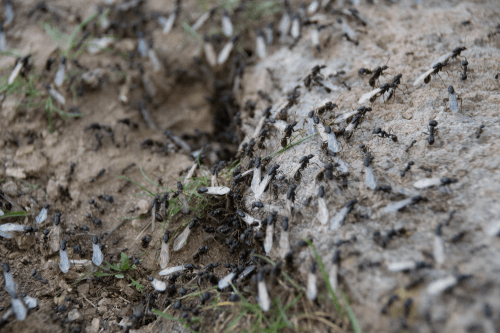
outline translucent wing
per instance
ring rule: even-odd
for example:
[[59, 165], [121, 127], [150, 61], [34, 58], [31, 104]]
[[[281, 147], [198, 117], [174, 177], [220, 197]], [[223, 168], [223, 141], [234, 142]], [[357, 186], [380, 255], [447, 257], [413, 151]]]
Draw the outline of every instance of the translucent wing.
[[431, 67], [438, 63], [443, 63], [448, 61], [449, 59], [453, 54], [453, 52], [451, 51], [437, 58], [432, 62]]
[[361, 111], [355, 110], [348, 112], [338, 117], [334, 120], [334, 124], [338, 124], [353, 116], [354, 116], [360, 112]]
[[12, 296], [15, 296], [17, 293], [18, 286], [17, 285], [14, 281], [12, 274], [12, 270], [9, 270], [9, 272], [4, 271], [5, 289], [8, 294]]
[[166, 290], [166, 283], [160, 280], [157, 280], [155, 277], [151, 282], [151, 283], [153, 287], [156, 291], [162, 292]]
[[60, 225], [55, 225], [50, 235], [50, 245], [52, 252], [57, 252], [59, 249], [60, 244], [61, 240], [61, 229]]
[[27, 309], [32, 309], [36, 308], [37, 304], [37, 299], [29, 296], [24, 297], [24, 300], [25, 305], [29, 308]]
[[216, 66], [217, 62], [217, 58], [215, 52], [211, 43], [207, 41], [204, 44], [204, 51], [206, 59], [209, 65], [212, 67]]
[[290, 32], [291, 36], [295, 39], [299, 37], [300, 35], [300, 22], [298, 18], [294, 18], [292, 22], [292, 27]]
[[334, 132], [333, 131], [328, 134], [327, 132], [328, 138], [328, 149], [333, 153], [338, 153], [340, 150], [340, 145], [336, 138], [336, 136]]
[[452, 276], [447, 277], [433, 282], [427, 287], [427, 293], [430, 295], [437, 296], [439, 295], [446, 290], [456, 285], [457, 281], [456, 277]]
[[16, 297], [17, 298], [12, 298], [11, 301], [12, 308], [17, 320], [22, 321], [26, 318], [27, 314], [27, 310], [23, 303], [20, 299]]
[[103, 260], [103, 255], [100, 248], [99, 244], [94, 244], [93, 242], [93, 250], [92, 261], [96, 266], [100, 266], [102, 264]]
[[60, 62], [58, 69], [58, 70], [54, 78], [54, 83], [56, 87], [60, 87], [62, 84], [64, 80], [65, 72], [65, 64], [61, 63]]
[[285, 11], [279, 23], [278, 29], [282, 38], [288, 34], [290, 28], [291, 20], [289, 14]]
[[198, 163], [194, 163], [192, 167], [189, 170], [185, 178], [184, 182], [186, 182], [193, 177], [193, 175], [198, 165], [196, 164]]
[[62, 273], [66, 273], [68, 272], [70, 267], [70, 263], [68, 257], [67, 250], [64, 250], [64, 251], [60, 249], [59, 252], [60, 258], [59, 267]]
[[403, 208], [412, 203], [412, 198], [407, 198], [409, 199], [406, 199], [394, 202], [389, 203], [384, 209], [383, 212], [386, 213], [396, 212]]
[[392, 272], [408, 271], [413, 269], [416, 267], [416, 263], [412, 261], [406, 261], [402, 262], [396, 262], [387, 264], [387, 269]]
[[10, 76], [9, 75], [8, 84], [10, 85], [13, 83], [19, 74], [20, 71], [23, 66], [22, 62], [20, 61], [19, 60], [15, 67]]
[[183, 205], [183, 209], [182, 207], [181, 212], [184, 214], [188, 214], [190, 210], [189, 211], [189, 206], [188, 204], [185, 196], [184, 193], [182, 193], [179, 195], [179, 199], [182, 203]]
[[334, 291], [337, 289], [338, 283], [338, 266], [339, 265], [333, 264], [330, 269], [329, 274], [329, 281], [331, 286]]
[[266, 234], [264, 242], [264, 249], [267, 256], [269, 256], [271, 250], [273, 245], [273, 238], [274, 228], [273, 224], [266, 226]]
[[230, 188], [224, 186], [220, 186], [218, 187], [207, 187], [208, 192], [204, 192], [207, 194], [216, 195], [224, 195], [229, 193], [230, 192]]
[[343, 207], [330, 221], [330, 230], [332, 230], [334, 231], [339, 229], [343, 224], [345, 220], [346, 216], [350, 209], [347, 207]]
[[195, 23], [192, 27], [193, 30], [195, 31], [201, 27], [205, 22], [211, 16], [210, 11], [205, 13], [204, 13]]
[[241, 281], [248, 277], [256, 268], [255, 264], [250, 266], [246, 267], [243, 271], [238, 277], [238, 281]]
[[369, 167], [365, 167], [365, 183], [370, 189], [375, 190], [375, 189], [377, 185], [376, 179], [372, 168], [371, 166], [367, 166]]
[[266, 173], [257, 190], [254, 194], [255, 194], [255, 199], [258, 200], [264, 192], [271, 179], [271, 175], [270, 175], [267, 173]]
[[318, 197], [318, 210], [317, 217], [319, 221], [322, 225], [325, 225], [328, 221], [329, 217], [329, 213], [327, 207], [326, 202], [324, 198]]
[[170, 259], [169, 254], [169, 244], [162, 241], [161, 249], [160, 254], [160, 267], [163, 269], [165, 269], [168, 264]]
[[453, 112], [458, 113], [459, 111], [459, 106], [457, 100], [456, 94], [450, 94], [449, 98], [450, 108]]
[[217, 64], [220, 65], [224, 64], [228, 58], [232, 50], [234, 45], [233, 41], [229, 41], [224, 47], [219, 54], [217, 61]]
[[42, 208], [42, 209], [36, 218], [36, 223], [38, 224], [42, 223], [46, 220], [47, 216], [47, 210], [46, 208]]
[[231, 273], [219, 280], [218, 284], [218, 288], [219, 290], [223, 290], [228, 287], [234, 278], [235, 278], [236, 274], [235, 272], [231, 272]]
[[413, 85], [416, 86], [420, 85], [423, 81], [424, 83], [424, 79], [433, 73], [434, 70], [435, 69], [431, 68], [416, 79]]
[[271, 303], [267, 287], [264, 280], [258, 282], [258, 290], [259, 304], [263, 311], [265, 312], [269, 310], [270, 309], [270, 305]]
[[176, 251], [180, 250], [185, 245], [191, 230], [189, 229], [189, 225], [187, 225], [183, 232], [175, 239], [173, 246], [173, 250]]
[[336, 163], [338, 163], [337, 169], [341, 171], [342, 172], [348, 172], [349, 168], [348, 164], [341, 159], [340, 158], [337, 154], [336, 156], [333, 156], [333, 161]]
[[267, 48], [264, 39], [264, 37], [260, 35], [261, 36], [257, 36], [256, 41], [256, 51], [258, 56], [262, 59], [266, 57], [267, 55]]
[[433, 250], [433, 254], [435, 262], [439, 265], [440, 265], [444, 264], [445, 260], [445, 250], [444, 243], [441, 237], [436, 235], [434, 237]]
[[255, 226], [255, 230], [258, 230], [260, 227], [260, 220], [257, 219], [251, 216], [247, 213], [245, 213], [245, 217], [242, 218], [244, 222], [248, 224], [249, 225], [253, 224], [255, 222], [259, 222], [259, 224], [256, 228]]
[[423, 189], [428, 188], [433, 186], [437, 186], [441, 184], [440, 178], [424, 178], [426, 179], [422, 179], [414, 183], [414, 187], [418, 189]]
[[0, 232], [22, 232], [24, 231], [24, 227], [21, 225], [9, 223], [4, 223], [6, 224], [0, 225]]
[[184, 270], [184, 266], [183, 265], [179, 265], [181, 266], [170, 267], [163, 270], [159, 272], [159, 275], [162, 276], [170, 275], [174, 273], [179, 272]]
[[366, 102], [370, 101], [371, 98], [375, 96], [383, 90], [380, 88], [376, 88], [378, 89], [375, 89], [362, 95], [358, 102], [358, 104], [362, 104]]
[[164, 34], [168, 34], [171, 30], [175, 21], [177, 14], [175, 9], [170, 15], [166, 22], [164, 26], [163, 33]]
[[225, 36], [227, 37], [231, 37], [233, 34], [233, 26], [231, 21], [228, 15], [223, 15], [222, 20], [222, 30]]
[[280, 248], [279, 250], [280, 256], [283, 260], [284, 259], [286, 254], [290, 251], [289, 235], [288, 231], [286, 231], [282, 230], [280, 236], [279, 246]]
[[313, 47], [319, 47], [320, 43], [319, 34], [319, 32], [317, 28], [313, 28], [313, 30], [311, 32], [311, 40]]
[[494, 222], [490, 224], [491, 225], [487, 228], [486, 232], [489, 236], [494, 237], [498, 236], [500, 233], [500, 221], [494, 221]]
[[52, 88], [49, 89], [49, 94], [59, 103], [62, 105], [65, 105], [65, 98], [59, 92]]
[[317, 0], [313, 0], [308, 7], [307, 11], [308, 13], [308, 15], [313, 15], [318, 9], [319, 5], [319, 1]]
[[260, 166], [258, 167], [254, 167], [254, 171], [252, 180], [251, 185], [251, 189], [254, 194], [256, 194], [259, 190], [259, 186], [261, 182], [261, 168]]
[[307, 290], [307, 295], [308, 299], [313, 301], [316, 300], [317, 296], [317, 279], [315, 274], [311, 272], [308, 273]]

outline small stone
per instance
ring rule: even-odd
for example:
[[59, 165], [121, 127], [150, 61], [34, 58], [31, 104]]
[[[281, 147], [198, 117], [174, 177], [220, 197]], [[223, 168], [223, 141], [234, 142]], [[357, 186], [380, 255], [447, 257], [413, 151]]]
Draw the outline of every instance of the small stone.
[[54, 201], [59, 198], [60, 194], [58, 190], [58, 186], [56, 181], [52, 179], [49, 179], [47, 186], [47, 194], [48, 198], [52, 201]]
[[9, 181], [4, 184], [3, 183], [2, 189], [7, 195], [13, 197], [17, 197], [18, 192], [18, 188], [15, 182], [11, 181]]
[[492, 95], [488, 98], [488, 102], [498, 104], [500, 104], [500, 95]]
[[143, 215], [148, 213], [150, 209], [150, 205], [149, 202], [143, 199], [139, 201], [137, 205], [139, 208], [139, 214]]
[[83, 317], [81, 313], [76, 309], [72, 309], [68, 314], [68, 319], [70, 322], [77, 321], [77, 322], [82, 321]]
[[83, 285], [78, 286], [77, 290], [79, 295], [82, 296], [87, 296], [89, 292], [90, 288], [91, 287], [87, 284], [83, 284]]
[[100, 318], [93, 318], [91, 325], [91, 326], [86, 328], [86, 332], [89, 333], [98, 333], [100, 324]]

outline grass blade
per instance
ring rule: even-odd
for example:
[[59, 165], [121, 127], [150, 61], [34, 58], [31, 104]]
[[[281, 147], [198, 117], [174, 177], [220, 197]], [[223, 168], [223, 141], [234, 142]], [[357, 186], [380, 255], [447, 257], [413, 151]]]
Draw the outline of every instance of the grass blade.
[[115, 177], [127, 180], [138, 186], [142, 189], [147, 192], [152, 196], [155, 197], [154, 193], [153, 193], [145, 188], [145, 187], [142, 186], [136, 182], [127, 177], [119, 175], [115, 175]]

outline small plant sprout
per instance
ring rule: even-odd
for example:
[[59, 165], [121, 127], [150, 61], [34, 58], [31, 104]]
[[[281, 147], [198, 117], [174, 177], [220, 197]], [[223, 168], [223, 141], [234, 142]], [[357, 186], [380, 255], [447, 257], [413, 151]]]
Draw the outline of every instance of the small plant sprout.
[[102, 264], [103, 260], [103, 254], [101, 251], [97, 236], [93, 236], [92, 243], [93, 243], [92, 246], [93, 250], [92, 261], [96, 266], [100, 266]]
[[67, 245], [67, 241], [63, 240], [60, 245], [59, 254], [60, 258], [59, 267], [62, 273], [67, 273], [69, 269], [70, 265], [69, 258], [68, 260]]
[[167, 266], [170, 260], [169, 251], [169, 247], [170, 231], [166, 230], [161, 243], [160, 257], [159, 261], [161, 269], [165, 269]]
[[43, 223], [46, 220], [49, 207], [49, 206], [47, 203], [42, 209], [36, 218], [36, 223], [39, 224]]

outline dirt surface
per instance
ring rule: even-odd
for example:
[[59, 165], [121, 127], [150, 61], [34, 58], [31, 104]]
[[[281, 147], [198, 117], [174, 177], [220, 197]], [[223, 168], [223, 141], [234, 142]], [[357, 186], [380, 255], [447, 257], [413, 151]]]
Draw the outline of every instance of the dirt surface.
[[[261, 220], [274, 210], [286, 216], [286, 194], [292, 184], [298, 185], [294, 213], [290, 218], [290, 241], [293, 245], [306, 236], [312, 240], [330, 271], [333, 252], [340, 249], [339, 286], [350, 300], [363, 332], [494, 332], [500, 329], [498, 238], [488, 232], [500, 216], [498, 123], [499, 81], [495, 77], [500, 59], [499, 15], [496, 1], [466, 2], [457, 1], [360, 3], [356, 7], [368, 22], [365, 27], [351, 15], [338, 12], [351, 4], [334, 4], [335, 13], [319, 12], [321, 52], [311, 45], [311, 32], [315, 24], [303, 27], [298, 42], [289, 36], [268, 47], [268, 56], [260, 61], [255, 54], [255, 31], [244, 30], [235, 56], [222, 66], [210, 70], [200, 44], [180, 26], [184, 22], [193, 23], [204, 10], [197, 1], [184, 1], [180, 17], [171, 33], [164, 35], [153, 13], [168, 17], [176, 3], [149, 1], [119, 17], [107, 1], [50, 1], [50, 9], [30, 12], [36, 1], [15, 1], [15, 20], [5, 28], [8, 46], [17, 55], [31, 54], [32, 70], [39, 95], [31, 101], [28, 94], [4, 93], [0, 111], [0, 185], [4, 193], [29, 213], [27, 218], [9, 218], [2, 221], [39, 227], [39, 232], [18, 235], [15, 239], [0, 239], [0, 262], [9, 263], [20, 293], [38, 298], [39, 306], [23, 321], [8, 319], [1, 332], [122, 332], [120, 322], [141, 311], [146, 313], [130, 330], [142, 332], [186, 332], [180, 323], [154, 316], [148, 308], [164, 309], [177, 298], [155, 293], [147, 277], [160, 278], [158, 257], [164, 229], [179, 232], [199, 213], [205, 227], [220, 225], [207, 212], [239, 208]], [[367, 77], [357, 76], [360, 68], [374, 69], [385, 64], [389, 67], [376, 84], [376, 88], [401, 73], [401, 82], [394, 98], [363, 104], [371, 107], [349, 139], [338, 136], [342, 149], [336, 158], [325, 152], [318, 134], [274, 157], [265, 170], [279, 163], [278, 176], [259, 200], [265, 205], [262, 210], [252, 209], [255, 198], [249, 186], [240, 186], [244, 200], [229, 209], [229, 198], [203, 201], [208, 210], [175, 215], [151, 231], [151, 195], [119, 175], [129, 178], [155, 194], [176, 188], [176, 180], [183, 180], [194, 159], [163, 131], [168, 130], [188, 143], [191, 153], [205, 147], [207, 157], [197, 175], [201, 178], [219, 159], [230, 164], [238, 156], [245, 171], [250, 159], [241, 147], [253, 137], [265, 108], [272, 105], [271, 118], [275, 118], [297, 85], [300, 96], [288, 110], [289, 118], [275, 126], [269, 122], [270, 133], [262, 149], [256, 148], [252, 157], [265, 157], [280, 150], [284, 124], [296, 121], [296, 141], [309, 135], [308, 112], [332, 100], [339, 107], [320, 116], [323, 125], [362, 105], [356, 103], [370, 88]], [[108, 51], [82, 53], [75, 62], [68, 60], [66, 81], [59, 90], [67, 99], [64, 111], [83, 115], [66, 121], [52, 112], [53, 132], [44, 106], [48, 95], [42, 84], [52, 82], [61, 58], [57, 42], [43, 29], [46, 22], [68, 36], [83, 19], [104, 8], [111, 8], [110, 21], [127, 22], [104, 30], [95, 24], [85, 28], [97, 37], [108, 35], [118, 36]], [[124, 251], [137, 266], [126, 278], [92, 277], [95, 267], [73, 265], [67, 274], [60, 273], [57, 252], [48, 249], [42, 230], [55, 228], [53, 217], [59, 212], [70, 259], [92, 259], [92, 236], [99, 236], [106, 261], [116, 262]], [[220, 263], [212, 272], [219, 279], [246, 262], [226, 246], [225, 239], [198, 227], [192, 231], [186, 246], [171, 255], [170, 267], [190, 263], [204, 267], [210, 263]], [[319, 321], [292, 321], [304, 331], [352, 330], [346, 320], [335, 315], [331, 303], [297, 305], [297, 313], [328, 313], [334, 327]], [[318, 221], [318, 187], [323, 184], [330, 219], [353, 198], [358, 202], [341, 227], [333, 231]], [[428, 84], [414, 88], [413, 81], [430, 67], [433, 60], [461, 45], [467, 48]], [[364, 144], [374, 158], [372, 165], [378, 185], [391, 185], [390, 194], [365, 187], [364, 155], [359, 145]], [[221, 330], [235, 318], [232, 313], [217, 309], [205, 312], [208, 318], [197, 331]], [[298, 270], [292, 275], [303, 286], [314, 258], [311, 250], [294, 251]], [[150, 58], [136, 55], [138, 30], [151, 39], [161, 67], [156, 71]], [[314, 179], [320, 167], [339, 158], [348, 165], [349, 177], [345, 177], [335, 168], [333, 181]], [[327, 65], [321, 72], [332, 92], [316, 84], [306, 88], [303, 80], [315, 65]], [[417, 180], [436, 177], [457, 178], [457, 183], [420, 190], [413, 187]], [[441, 294], [432, 296], [429, 286], [440, 278], [458, 277], [457, 285]], [[407, 206], [398, 212], [383, 213], [389, 203], [417, 195], [428, 200]], [[446, 259], [440, 265], [435, 258], [435, 229], [441, 224]], [[388, 270], [391, 262], [425, 262], [424, 268], [401, 273]], [[0, 56], [1, 76], [6, 80], [17, 60], [6, 53]], [[195, 275], [186, 274], [176, 283], [189, 293], [198, 291]], [[343, 38], [338, 17], [356, 31], [357, 46]], [[299, 180], [292, 178], [302, 155], [315, 155]], [[458, 114], [451, 111], [447, 103], [449, 84], [460, 97]], [[280, 260], [278, 241], [282, 230], [280, 218], [270, 258]], [[176, 318], [200, 305], [200, 300], [188, 300], [187, 309], [167, 311]], [[100, 69], [99, 79], [79, 86], [82, 74]], [[236, 69], [240, 61], [246, 64], [240, 87], [233, 88]], [[438, 121], [435, 143], [428, 144], [428, 121]], [[10, 295], [0, 290], [0, 316], [10, 307]], [[49, 204], [48, 217], [42, 226], [33, 221], [44, 205]], [[371, 134], [376, 127], [397, 135], [397, 142]], [[253, 28], [264, 27], [272, 18], [277, 26], [282, 13], [251, 23]], [[218, 32], [219, 16], [200, 31], [200, 35]], [[232, 331], [255, 330], [249, 319], [235, 326]], [[468, 59], [468, 80], [461, 81], [461, 60]], [[143, 102], [153, 121], [148, 125], [137, 104]], [[211, 247], [198, 261], [192, 257], [200, 246]], [[214, 47], [220, 52], [228, 38], [213, 38]], [[126, 104], [118, 99], [125, 86], [130, 88]], [[48, 56], [57, 59], [50, 70], [44, 70]], [[131, 279], [145, 286], [142, 294], [131, 285]], [[221, 185], [231, 186], [230, 173], [221, 178]], [[295, 294], [285, 288], [282, 297], [283, 302]], [[414, 162], [403, 178], [400, 174], [410, 160]], [[335, 132], [348, 125], [345, 121], [331, 127]], [[143, 236], [153, 237], [147, 247], [140, 242]], [[147, 88], [148, 78], [156, 88], [155, 95]], [[319, 283], [320, 294], [327, 294], [324, 283]], [[250, 247], [257, 253], [264, 253], [259, 245]], [[392, 305], [386, 306], [392, 295], [398, 295]], [[220, 302], [228, 301], [229, 293], [222, 294]], [[265, 100], [258, 91], [268, 94], [272, 101]], [[255, 302], [255, 292], [248, 290], [249, 298]], [[205, 281], [201, 289], [208, 290], [212, 285]], [[294, 12], [299, 10], [299, 3], [291, 4]], [[78, 244], [84, 253], [73, 253]], [[486, 125], [478, 138], [478, 126]], [[234, 17], [235, 26], [244, 21]]]

